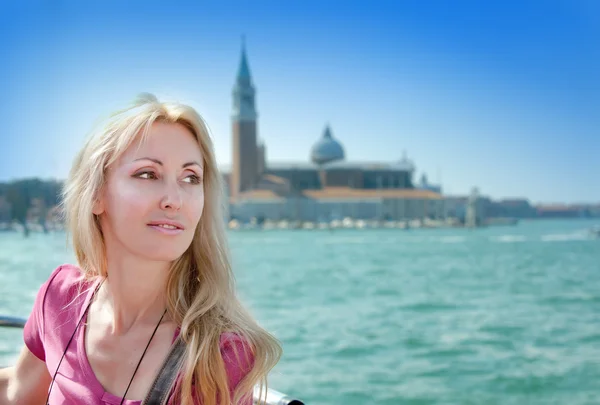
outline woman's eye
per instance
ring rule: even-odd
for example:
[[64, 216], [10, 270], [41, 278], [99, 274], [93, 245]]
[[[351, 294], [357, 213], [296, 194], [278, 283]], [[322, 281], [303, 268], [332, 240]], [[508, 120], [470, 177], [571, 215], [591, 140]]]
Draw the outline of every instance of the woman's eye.
[[[155, 173], [151, 171], [146, 171], [138, 173], [134, 176], [141, 179], [156, 179], [157, 177]], [[192, 184], [200, 184], [202, 179], [198, 176], [193, 174], [188, 176], [183, 181]]]
[[145, 171], [145, 172], [138, 173], [136, 177], [144, 179], [155, 179], [156, 177], [154, 173], [152, 172]]
[[188, 175], [184, 180], [191, 184], [199, 184], [201, 180], [199, 179], [201, 178], [195, 175]]

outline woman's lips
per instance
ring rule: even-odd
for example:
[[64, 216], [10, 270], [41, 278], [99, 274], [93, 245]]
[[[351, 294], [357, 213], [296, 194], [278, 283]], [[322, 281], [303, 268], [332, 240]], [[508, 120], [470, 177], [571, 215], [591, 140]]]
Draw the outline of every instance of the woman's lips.
[[164, 234], [169, 235], [177, 235], [183, 232], [183, 229], [169, 224], [149, 224], [148, 226], [153, 229]]

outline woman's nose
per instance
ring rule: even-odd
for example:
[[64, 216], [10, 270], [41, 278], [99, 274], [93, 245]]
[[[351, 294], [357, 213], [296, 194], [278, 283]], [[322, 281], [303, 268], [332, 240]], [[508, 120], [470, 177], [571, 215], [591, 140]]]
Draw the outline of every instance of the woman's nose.
[[161, 201], [161, 209], [166, 210], [172, 210], [177, 211], [181, 208], [182, 202], [181, 192], [180, 188], [178, 184], [171, 182], [167, 182], [164, 195]]

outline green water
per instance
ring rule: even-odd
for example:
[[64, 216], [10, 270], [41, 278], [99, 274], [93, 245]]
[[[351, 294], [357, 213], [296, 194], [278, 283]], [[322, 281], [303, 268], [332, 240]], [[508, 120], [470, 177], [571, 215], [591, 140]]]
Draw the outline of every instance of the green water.
[[[298, 397], [308, 404], [420, 404], [567, 404], [571, 405], [600, 404], [600, 240], [590, 238], [586, 229], [600, 224], [598, 220], [524, 222], [515, 227], [502, 227], [474, 230], [424, 230], [244, 231], [230, 234], [240, 295], [260, 322], [281, 340], [285, 355], [270, 377], [271, 387]], [[33, 235], [28, 240], [13, 234], [0, 234], [0, 313], [28, 316], [37, 289], [56, 265], [73, 260], [63, 234]], [[0, 363], [12, 363], [22, 343], [21, 331], [0, 331]]]

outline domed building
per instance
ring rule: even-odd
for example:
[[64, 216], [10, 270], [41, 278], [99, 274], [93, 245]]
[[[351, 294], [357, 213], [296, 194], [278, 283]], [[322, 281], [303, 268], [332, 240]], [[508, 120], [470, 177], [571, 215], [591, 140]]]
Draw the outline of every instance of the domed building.
[[255, 90], [251, 77], [245, 50], [243, 47], [241, 61], [233, 92], [232, 139], [233, 154], [231, 172], [223, 174], [228, 186], [229, 210], [232, 217], [245, 221], [253, 217], [276, 220], [284, 219], [310, 221], [317, 221], [348, 217], [359, 219], [410, 219], [442, 216], [443, 202], [440, 193], [415, 188], [412, 179], [416, 166], [405, 156], [396, 162], [354, 162], [346, 160], [346, 154], [341, 142], [333, 137], [330, 125], [326, 125], [322, 134], [308, 151], [310, 159], [304, 162], [266, 162], [266, 145], [257, 140], [257, 114], [255, 106]]
[[338, 141], [333, 138], [329, 125], [327, 125], [324, 131], [322, 138], [313, 145], [311, 152], [311, 161], [317, 165], [321, 165], [332, 162], [342, 160], [344, 159], [344, 151], [342, 146]]

